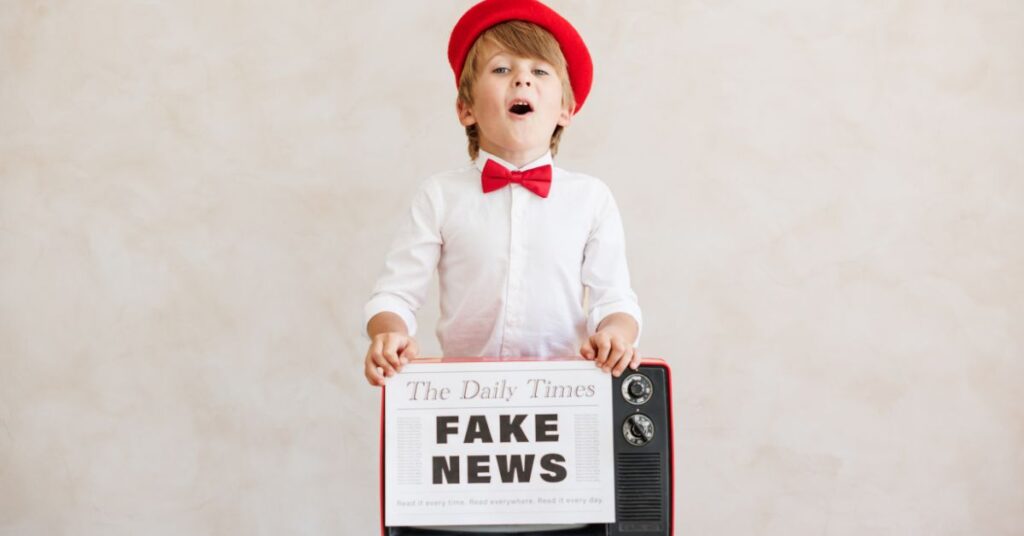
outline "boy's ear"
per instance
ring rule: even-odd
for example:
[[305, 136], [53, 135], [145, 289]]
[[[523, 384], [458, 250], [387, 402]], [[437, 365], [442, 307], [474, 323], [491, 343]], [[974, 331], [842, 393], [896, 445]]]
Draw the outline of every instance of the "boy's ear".
[[471, 108], [467, 105], [459, 98], [456, 99], [456, 108], [458, 117], [461, 124], [466, 127], [476, 124], [476, 120]]
[[574, 109], [574, 107], [563, 106], [557, 124], [563, 127], [567, 127], [572, 121]]

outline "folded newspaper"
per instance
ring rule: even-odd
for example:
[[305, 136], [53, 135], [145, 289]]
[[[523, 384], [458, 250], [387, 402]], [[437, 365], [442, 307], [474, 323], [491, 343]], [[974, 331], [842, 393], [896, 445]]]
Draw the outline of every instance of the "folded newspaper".
[[385, 521], [386, 526], [541, 523], [605, 523], [614, 522], [613, 427], [611, 420], [611, 377], [589, 361], [440, 362], [407, 364], [401, 373], [389, 379], [385, 389], [384, 423]]

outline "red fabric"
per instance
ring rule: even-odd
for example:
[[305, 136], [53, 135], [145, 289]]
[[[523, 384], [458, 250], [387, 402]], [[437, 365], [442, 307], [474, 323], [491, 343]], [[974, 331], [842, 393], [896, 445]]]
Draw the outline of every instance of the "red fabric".
[[550, 165], [542, 166], [524, 171], [511, 171], [492, 160], [487, 160], [481, 178], [483, 193], [488, 193], [506, 186], [512, 183], [518, 183], [543, 198], [547, 197], [550, 190], [552, 174], [552, 169]]
[[489, 28], [500, 23], [512, 20], [520, 20], [535, 23], [550, 32], [558, 42], [567, 62], [567, 69], [576, 102], [575, 114], [581, 109], [591, 89], [593, 74], [593, 66], [589, 52], [582, 38], [570, 23], [550, 8], [536, 0], [485, 0], [471, 7], [458, 21], [451, 34], [448, 49], [449, 62], [454, 72], [456, 85], [458, 85], [467, 54], [477, 37]]

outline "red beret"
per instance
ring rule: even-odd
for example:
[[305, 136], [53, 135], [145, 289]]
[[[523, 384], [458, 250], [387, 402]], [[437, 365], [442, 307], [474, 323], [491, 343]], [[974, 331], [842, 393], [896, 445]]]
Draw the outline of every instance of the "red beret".
[[589, 52], [582, 38], [570, 23], [550, 8], [536, 0], [483, 0], [468, 10], [456, 24], [451, 34], [448, 49], [449, 62], [454, 72], [457, 87], [462, 72], [467, 54], [478, 36], [494, 25], [511, 20], [519, 20], [534, 23], [551, 33], [558, 42], [567, 63], [567, 69], [576, 103], [575, 113], [581, 109], [592, 85], [593, 67]]

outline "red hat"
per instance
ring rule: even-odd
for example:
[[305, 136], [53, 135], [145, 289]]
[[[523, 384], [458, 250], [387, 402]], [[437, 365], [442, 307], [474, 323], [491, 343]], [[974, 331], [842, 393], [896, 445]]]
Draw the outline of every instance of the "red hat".
[[570, 23], [550, 8], [536, 0], [483, 0], [469, 9], [456, 24], [451, 34], [448, 49], [448, 58], [455, 75], [456, 87], [458, 85], [468, 51], [479, 35], [494, 25], [511, 20], [520, 20], [537, 24], [552, 34], [559, 44], [567, 63], [567, 69], [576, 103], [574, 114], [580, 110], [591, 88], [593, 75], [593, 67], [589, 52], [582, 38]]

